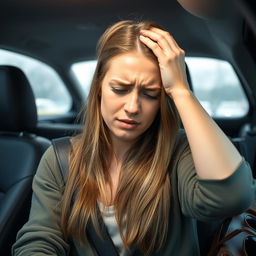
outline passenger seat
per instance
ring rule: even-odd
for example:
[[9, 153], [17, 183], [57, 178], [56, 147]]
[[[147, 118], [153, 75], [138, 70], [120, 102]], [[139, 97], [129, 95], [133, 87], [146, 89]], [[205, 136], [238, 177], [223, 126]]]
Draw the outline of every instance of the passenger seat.
[[0, 66], [0, 158], [0, 255], [7, 256], [11, 255], [11, 246], [15, 240], [17, 232], [26, 221], [29, 213], [32, 189], [32, 180], [42, 155], [51, 144], [48, 139], [34, 135], [31, 131], [35, 130], [37, 123], [37, 111], [33, 93], [29, 83], [23, 72], [18, 68], [10, 66]]

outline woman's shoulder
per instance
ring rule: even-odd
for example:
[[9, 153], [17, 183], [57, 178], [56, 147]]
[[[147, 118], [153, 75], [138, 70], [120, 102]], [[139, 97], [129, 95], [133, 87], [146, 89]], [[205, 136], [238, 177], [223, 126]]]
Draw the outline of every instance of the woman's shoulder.
[[46, 150], [42, 156], [39, 164], [39, 168], [42, 165], [52, 165], [56, 160], [56, 158], [54, 150], [52, 145], [50, 145]]
[[61, 186], [63, 185], [63, 181], [59, 166], [57, 160], [55, 152], [53, 146], [51, 145], [44, 153], [41, 159], [36, 172], [35, 179], [44, 180], [44, 181], [49, 180], [53, 181]]
[[[46, 151], [44, 153], [41, 159], [41, 161], [48, 163], [49, 165], [58, 167], [58, 163], [56, 151], [56, 145], [55, 147], [53, 142], [52, 145], [48, 147]], [[63, 141], [68, 141], [68, 139], [70, 143], [69, 145], [70, 149], [74, 147], [75, 143], [79, 140], [79, 137], [62, 137], [64, 138], [59, 138]], [[60, 144], [60, 147], [64, 146], [64, 144]], [[68, 152], [70, 151], [67, 151], [67, 156], [68, 158]], [[61, 153], [65, 153], [66, 152], [62, 151]]]

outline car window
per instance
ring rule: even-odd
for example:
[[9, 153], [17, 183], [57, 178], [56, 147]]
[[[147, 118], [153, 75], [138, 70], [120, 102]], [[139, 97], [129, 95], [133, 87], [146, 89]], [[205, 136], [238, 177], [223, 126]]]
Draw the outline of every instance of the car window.
[[88, 60], [90, 61], [86, 61], [75, 63], [71, 66], [71, 71], [73, 75], [74, 75], [78, 82], [78, 85], [82, 88], [80, 88], [82, 92], [84, 98], [86, 99], [88, 95], [90, 89], [93, 76], [96, 67], [97, 61], [95, 60]]
[[232, 66], [226, 61], [215, 59], [209, 58], [187, 57], [186, 60], [190, 73], [194, 93], [202, 105], [205, 109], [212, 117], [223, 118], [236, 118], [245, 116], [248, 112], [249, 108], [249, 104], [241, 85], [241, 84]]
[[[249, 106], [248, 102], [238, 78], [232, 67], [228, 62], [221, 60], [210, 58], [186, 57], [186, 61], [190, 72], [194, 93], [204, 108], [212, 117], [223, 118], [233, 118], [245, 116], [248, 112]], [[96, 60], [90, 60], [92, 61], [87, 61], [76, 63], [71, 66], [72, 71], [76, 77], [82, 89], [84, 97], [86, 98], [90, 88], [93, 75], [96, 65]]]
[[72, 101], [71, 97], [65, 86], [63, 82], [55, 71], [49, 66], [42, 62], [30, 57], [24, 55], [1, 49], [0, 50], [0, 65], [10, 65], [15, 66], [21, 69], [26, 75], [30, 83], [35, 96], [37, 111], [39, 116], [50, 115], [63, 114], [67, 112], [71, 109]]

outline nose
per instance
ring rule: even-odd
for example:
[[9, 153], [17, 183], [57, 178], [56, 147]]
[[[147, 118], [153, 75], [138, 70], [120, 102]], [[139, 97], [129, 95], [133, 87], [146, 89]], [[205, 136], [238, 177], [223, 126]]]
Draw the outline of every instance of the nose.
[[140, 111], [141, 106], [138, 92], [134, 90], [134, 91], [127, 95], [127, 99], [124, 106], [124, 109], [127, 114], [133, 115], [137, 115]]

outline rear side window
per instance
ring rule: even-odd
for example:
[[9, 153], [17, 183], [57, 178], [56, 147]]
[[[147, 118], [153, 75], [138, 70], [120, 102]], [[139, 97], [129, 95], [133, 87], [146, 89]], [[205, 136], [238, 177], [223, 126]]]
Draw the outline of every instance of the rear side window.
[[39, 116], [50, 115], [54, 115], [65, 114], [71, 109], [72, 101], [71, 97], [65, 86], [63, 82], [55, 71], [49, 66], [42, 62], [27, 56], [12, 52], [0, 49], [0, 65], [10, 65], [15, 66], [19, 68], [24, 72], [28, 79], [30, 83], [35, 96], [36, 100], [37, 111]]
[[245, 116], [248, 112], [249, 108], [249, 104], [239, 80], [232, 66], [228, 62], [221, 60], [209, 58], [187, 57], [186, 60], [190, 73], [194, 93], [202, 105], [205, 109], [212, 117], [221, 118], [237, 118]]
[[[185, 59], [189, 69], [194, 93], [208, 114], [215, 118], [237, 118], [245, 116], [248, 113], [249, 107], [248, 101], [243, 90], [239, 80], [232, 66], [227, 62], [219, 59], [195, 57], [187, 57]], [[76, 63], [71, 66], [71, 70], [76, 77], [83, 92], [84, 97], [86, 98], [90, 88], [93, 75], [96, 65], [96, 60], [87, 61]]]
[[96, 67], [97, 61], [95, 60], [89, 60], [91, 61], [86, 61], [75, 63], [71, 66], [71, 69], [72, 73], [75, 77], [78, 82], [78, 86], [79, 85], [84, 98], [86, 99], [88, 95], [93, 77], [94, 72]]

